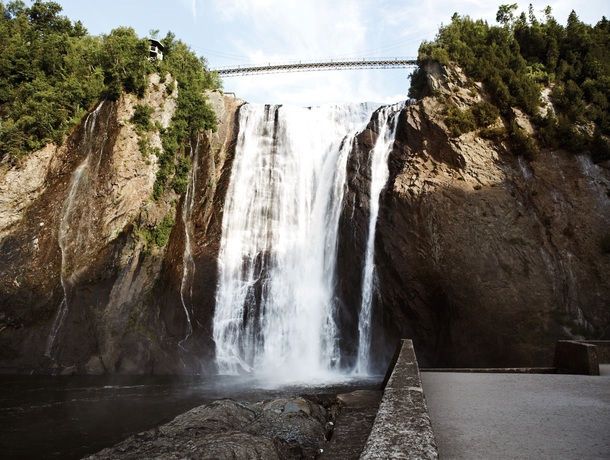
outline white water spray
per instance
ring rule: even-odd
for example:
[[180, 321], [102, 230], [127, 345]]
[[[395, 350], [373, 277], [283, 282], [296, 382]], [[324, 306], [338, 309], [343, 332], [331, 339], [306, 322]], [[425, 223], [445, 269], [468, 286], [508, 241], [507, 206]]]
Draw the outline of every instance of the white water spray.
[[331, 372], [338, 365], [339, 353], [334, 300], [338, 224], [342, 203], [347, 161], [356, 133], [364, 127], [375, 107], [367, 104], [308, 108], [253, 105], [249, 104], [241, 107], [239, 118], [240, 129], [223, 218], [221, 246], [219, 256], [219, 278], [213, 327], [217, 363], [220, 373], [255, 372], [272, 375], [275, 380], [311, 379]]
[[380, 195], [388, 180], [389, 172], [387, 161], [394, 144], [398, 116], [405, 104], [397, 104], [381, 108], [378, 113], [377, 125], [378, 129], [378, 137], [370, 156], [371, 179], [370, 190], [370, 208], [368, 232], [362, 282], [362, 297], [359, 315], [358, 330], [359, 334], [358, 343], [358, 355], [355, 370], [357, 374], [364, 375], [369, 374], [370, 368], [371, 326], [373, 299], [375, 288], [375, 272], [374, 257], [376, 226], [379, 209], [379, 201]]

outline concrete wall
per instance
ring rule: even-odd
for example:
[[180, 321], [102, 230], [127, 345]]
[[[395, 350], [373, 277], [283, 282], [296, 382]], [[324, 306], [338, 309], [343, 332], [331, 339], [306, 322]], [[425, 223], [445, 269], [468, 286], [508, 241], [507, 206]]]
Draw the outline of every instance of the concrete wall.
[[584, 343], [596, 346], [597, 356], [599, 364], [610, 364], [610, 340], [585, 340], [581, 343]]
[[391, 365], [385, 380], [385, 387], [381, 403], [370, 434], [360, 459], [438, 459], [438, 452], [428, 412], [421, 382], [419, 370], [413, 346], [412, 341], [403, 339]]
[[554, 365], [560, 373], [592, 375], [599, 375], [599, 366], [597, 354], [597, 347], [594, 345], [577, 341], [557, 341]]

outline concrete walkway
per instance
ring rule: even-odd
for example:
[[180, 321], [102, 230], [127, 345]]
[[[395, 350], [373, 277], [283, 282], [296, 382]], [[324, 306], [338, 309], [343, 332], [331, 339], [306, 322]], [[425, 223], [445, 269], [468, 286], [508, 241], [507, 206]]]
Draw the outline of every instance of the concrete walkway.
[[488, 459], [513, 459], [517, 458], [556, 459], [610, 458], [610, 368], [602, 365], [601, 376], [461, 373], [422, 372], [422, 380], [427, 403], [441, 458]]

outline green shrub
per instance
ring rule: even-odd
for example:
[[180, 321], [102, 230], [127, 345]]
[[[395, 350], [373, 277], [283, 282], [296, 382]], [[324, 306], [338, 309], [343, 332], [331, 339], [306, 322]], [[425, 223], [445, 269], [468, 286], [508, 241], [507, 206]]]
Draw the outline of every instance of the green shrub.
[[[167, 129], [161, 130], [162, 151], [159, 157], [159, 168], [154, 186], [153, 197], [158, 200], [169, 187], [178, 193], [183, 193], [186, 189], [190, 164], [188, 156], [190, 152], [189, 142], [199, 131], [209, 129], [216, 130], [216, 121], [214, 112], [206, 100], [205, 95], [206, 90], [220, 88], [220, 81], [217, 74], [207, 71], [205, 60], [198, 58], [187, 45], [177, 40], [170, 31], [162, 41], [165, 46], [164, 60], [158, 63], [159, 71], [162, 75], [168, 73], [176, 79], [178, 87], [177, 107], [171, 122]], [[168, 84], [166, 89], [174, 86]]]
[[482, 101], [475, 104], [471, 109], [474, 119], [478, 127], [486, 127], [492, 124], [496, 121], [499, 116], [499, 112], [497, 108], [493, 105], [486, 101]]
[[423, 68], [417, 67], [410, 75], [410, 87], [407, 95], [411, 98], [419, 99], [423, 97], [427, 94], [428, 88], [426, 73]]
[[137, 104], [134, 109], [134, 113], [130, 121], [136, 125], [136, 129], [142, 132], [150, 131], [153, 127], [151, 120], [151, 116], [153, 112], [152, 107], [144, 104]]
[[452, 136], [457, 137], [464, 133], [474, 130], [476, 126], [475, 118], [470, 110], [462, 110], [455, 106], [449, 106], [447, 109], [444, 121], [449, 129]]
[[480, 137], [498, 143], [504, 141], [506, 138], [506, 130], [502, 127], [487, 127], [482, 129], [479, 133]]
[[[205, 101], [204, 91], [221, 87], [218, 75], [207, 70], [205, 61], [197, 56], [171, 33], [162, 40], [166, 46], [165, 60], [155, 62], [149, 61], [149, 40], [139, 38], [132, 28], [118, 27], [108, 34], [97, 37], [90, 36], [80, 22], [73, 22], [61, 15], [61, 6], [55, 2], [35, 0], [29, 8], [21, 1], [0, 2], [0, 141], [0, 161], [16, 162], [20, 158], [50, 142], [61, 143], [70, 129], [103, 98], [117, 100], [124, 91], [143, 97], [147, 84], [147, 75], [157, 70], [163, 77], [169, 73], [177, 80], [179, 90], [176, 112], [169, 130], [175, 141], [170, 144], [183, 146], [198, 130], [215, 128], [214, 113]], [[149, 110], [143, 107], [136, 107], [133, 121], [142, 133], [151, 129]], [[168, 153], [167, 163], [176, 162], [184, 152], [184, 148]], [[168, 165], [161, 175], [173, 172]], [[170, 84], [166, 89], [171, 95], [174, 85]], [[148, 149], [140, 147], [143, 153]]]
[[179, 159], [175, 168], [175, 173], [172, 186], [173, 189], [176, 193], [181, 194], [185, 193], [187, 189], [189, 178], [189, 173], [191, 165], [188, 157], [183, 156]]
[[512, 151], [515, 155], [524, 157], [531, 161], [538, 153], [538, 149], [534, 140], [528, 133], [519, 127], [514, 120], [510, 124], [508, 136]]
[[54, 2], [36, 1], [28, 8], [23, 2], [13, 1], [6, 4], [0, 3], [0, 143], [0, 160], [14, 161], [50, 142], [61, 143], [70, 129], [103, 97], [117, 99], [123, 90], [141, 94], [145, 85], [145, 76], [151, 69], [147, 58], [148, 42], [138, 38], [133, 29], [121, 28], [113, 30], [110, 34], [99, 37], [89, 36], [80, 22], [73, 22], [61, 15], [61, 6]]
[[[581, 22], [575, 12], [571, 13], [565, 26], [560, 24], [552, 17], [550, 8], [546, 7], [544, 20], [537, 19], [532, 8], [526, 13], [517, 14], [514, 5], [500, 5], [497, 17], [500, 26], [491, 26], [486, 22], [454, 14], [450, 24], [441, 27], [434, 41], [421, 43], [418, 58], [420, 64], [435, 59], [444, 64], [450, 61], [459, 64], [469, 77], [482, 82], [492, 101], [507, 124], [514, 119], [512, 107], [517, 107], [530, 116], [534, 116], [539, 105], [540, 85], [554, 83], [551, 98], [557, 111], [557, 118], [539, 122], [541, 145], [561, 147], [577, 153], [591, 151], [595, 162], [606, 157], [607, 139], [602, 136], [610, 136], [610, 22], [604, 17], [594, 26]], [[526, 141], [524, 133], [508, 129], [512, 144], [519, 146], [519, 150], [535, 151], [535, 143]], [[473, 106], [473, 114], [479, 126], [485, 126], [493, 114], [482, 114]], [[578, 127], [592, 122], [601, 134], [595, 139]], [[455, 132], [462, 131], [462, 123], [455, 123]], [[594, 150], [603, 154], [597, 156], [593, 154]]]
[[161, 222], [156, 225], [143, 227], [139, 228], [137, 232], [140, 237], [144, 242], [147, 248], [156, 247], [161, 248], [165, 246], [169, 240], [171, 233], [171, 231], [175, 223], [174, 216], [170, 213], [163, 218]]

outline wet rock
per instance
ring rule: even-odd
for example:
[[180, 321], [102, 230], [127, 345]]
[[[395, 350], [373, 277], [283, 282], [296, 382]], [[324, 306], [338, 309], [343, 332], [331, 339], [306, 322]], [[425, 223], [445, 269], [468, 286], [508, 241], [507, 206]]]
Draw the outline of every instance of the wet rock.
[[286, 398], [265, 402], [245, 404], [228, 399], [216, 401], [193, 409], [177, 417], [173, 421], [154, 429], [132, 436], [114, 447], [102, 450], [88, 458], [92, 459], [178, 458], [223, 459], [283, 459], [314, 458], [324, 442], [324, 426], [326, 422], [326, 410], [320, 405], [302, 398]]

